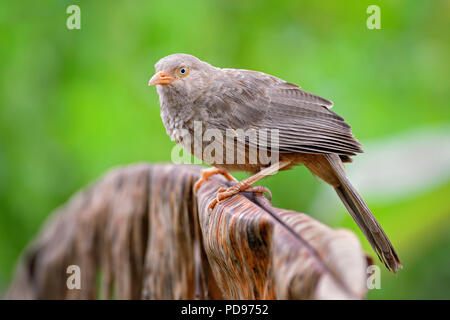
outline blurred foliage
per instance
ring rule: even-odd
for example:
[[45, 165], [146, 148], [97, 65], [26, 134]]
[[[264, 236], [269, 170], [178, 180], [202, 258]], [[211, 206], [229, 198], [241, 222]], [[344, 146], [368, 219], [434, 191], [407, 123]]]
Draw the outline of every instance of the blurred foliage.
[[[156, 91], [146, 85], [154, 70], [154, 63], [163, 56], [177, 52], [190, 53], [217, 66], [260, 70], [299, 84], [305, 89], [335, 101], [334, 111], [346, 118], [361, 143], [371, 139], [388, 139], [395, 134], [420, 127], [441, 126], [449, 123], [449, 43], [448, 38], [450, 1], [352, 1], [239, 1], [235, 0], [169, 1], [17, 1], [7, 0], [0, 3], [0, 290], [6, 287], [20, 252], [38, 231], [49, 212], [66, 201], [73, 193], [114, 166], [142, 161], [151, 162], [169, 161], [172, 145], [159, 118], [159, 106]], [[382, 290], [371, 290], [369, 298], [450, 298], [449, 248], [450, 186], [448, 183], [411, 198], [388, 206], [366, 199], [391, 237], [405, 266], [397, 276], [382, 272]], [[321, 184], [302, 167], [270, 178], [264, 183], [273, 190], [275, 205], [306, 212]], [[382, 30], [366, 29], [366, 9], [372, 3], [381, 7]], [[81, 30], [68, 30], [66, 9], [72, 3], [81, 7]], [[358, 230], [346, 215], [334, 224]]]

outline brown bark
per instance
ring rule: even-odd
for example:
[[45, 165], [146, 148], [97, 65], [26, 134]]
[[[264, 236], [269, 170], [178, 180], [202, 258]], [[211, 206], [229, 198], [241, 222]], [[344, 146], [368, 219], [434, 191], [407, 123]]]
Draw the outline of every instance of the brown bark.
[[[346, 230], [334, 230], [304, 214], [272, 207], [266, 198], [243, 193], [218, 205], [214, 212], [208, 213], [205, 207], [215, 196], [217, 189], [227, 183], [221, 176], [215, 176], [200, 189], [196, 197], [191, 188], [200, 175], [201, 167], [165, 164], [153, 165], [139, 164], [113, 170], [93, 184], [73, 196], [68, 203], [53, 213], [38, 236], [27, 248], [20, 259], [13, 282], [7, 294], [7, 298], [16, 299], [220, 299], [294, 299], [363, 298], [366, 292], [366, 259], [356, 235]], [[66, 272], [69, 265], [78, 265], [81, 271], [81, 289], [67, 289], [66, 280], [71, 275]]]

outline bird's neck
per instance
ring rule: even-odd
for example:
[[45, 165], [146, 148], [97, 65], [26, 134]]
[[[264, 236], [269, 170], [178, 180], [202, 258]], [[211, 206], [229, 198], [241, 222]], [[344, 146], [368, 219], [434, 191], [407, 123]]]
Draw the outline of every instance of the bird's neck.
[[167, 133], [173, 141], [178, 142], [183, 133], [181, 131], [185, 130], [191, 131], [190, 124], [194, 115], [193, 109], [190, 103], [185, 103], [181, 100], [176, 100], [171, 99], [166, 95], [160, 95], [161, 117]]

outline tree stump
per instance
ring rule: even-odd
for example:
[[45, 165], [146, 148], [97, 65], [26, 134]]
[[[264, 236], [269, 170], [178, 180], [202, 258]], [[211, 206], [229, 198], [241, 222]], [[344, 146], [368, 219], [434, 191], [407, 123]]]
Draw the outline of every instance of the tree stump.
[[[227, 181], [219, 175], [214, 176], [200, 188], [198, 194], [194, 194], [193, 185], [200, 176], [201, 166], [162, 164], [138, 164], [115, 169], [75, 195], [66, 204], [51, 215], [40, 233], [24, 252], [18, 264], [15, 276], [6, 297], [10, 299], [336, 299], [361, 299], [366, 295], [367, 261], [356, 236], [348, 230], [334, 230], [303, 213], [274, 208], [265, 197], [242, 193], [219, 203], [211, 213], [206, 208], [220, 187], [227, 186]], [[81, 289], [68, 289], [68, 267], [74, 265], [80, 268]]]

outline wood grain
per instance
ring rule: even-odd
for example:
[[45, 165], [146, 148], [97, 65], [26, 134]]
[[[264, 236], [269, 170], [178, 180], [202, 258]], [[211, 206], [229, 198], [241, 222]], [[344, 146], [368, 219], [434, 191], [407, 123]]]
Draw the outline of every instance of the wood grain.
[[[318, 299], [360, 299], [366, 295], [366, 259], [356, 235], [346, 230], [334, 230], [302, 213], [274, 208], [266, 198], [243, 193], [218, 204], [213, 212], [206, 212], [207, 205], [215, 196], [217, 189], [228, 184], [221, 176], [215, 176], [201, 187], [197, 195], [193, 194], [192, 186], [200, 175], [201, 166], [162, 164], [137, 164], [126, 167], [116, 168], [72, 197], [67, 203], [52, 214], [36, 238], [21, 255], [12, 284], [5, 297], [12, 299]], [[79, 265], [81, 272], [81, 290], [69, 290], [66, 285], [68, 265]]]

